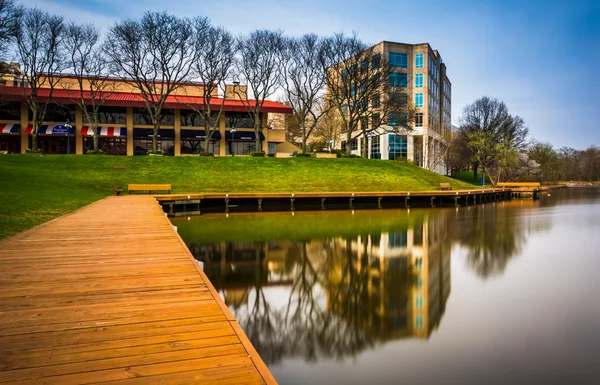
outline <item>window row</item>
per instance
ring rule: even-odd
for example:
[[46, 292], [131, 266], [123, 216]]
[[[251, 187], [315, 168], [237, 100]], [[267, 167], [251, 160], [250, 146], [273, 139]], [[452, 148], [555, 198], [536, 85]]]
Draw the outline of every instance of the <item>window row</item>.
[[[101, 106], [98, 111], [98, 123], [102, 124], [127, 125], [127, 115], [126, 108], [122, 107]], [[71, 105], [66, 106], [53, 104], [49, 104], [46, 109], [46, 114], [42, 117], [42, 121], [49, 122], [58, 122], [75, 121], [75, 106]], [[248, 113], [240, 112], [228, 112], [225, 116], [225, 127], [248, 128], [253, 128], [254, 124], [252, 117]], [[200, 114], [194, 111], [188, 110], [180, 110], [180, 123], [182, 127], [205, 127], [205, 122], [204, 117]], [[21, 121], [21, 106], [20, 102], [11, 102], [0, 105], [0, 120], [6, 120]], [[146, 108], [133, 108], [133, 125], [152, 125], [152, 119]], [[166, 126], [174, 126], [174, 110], [164, 109], [161, 115], [161, 125]], [[93, 111], [90, 107], [87, 114], [83, 113], [82, 116], [83, 123], [88, 124], [91, 122], [87, 115], [92, 118]], [[215, 126], [215, 119], [217, 115], [215, 112], [213, 119], [209, 122], [211, 127]], [[29, 110], [28, 120], [33, 120], [33, 113]]]
[[432, 77], [429, 77], [429, 79], [428, 86], [431, 93], [437, 98], [439, 95], [439, 89], [436, 83]]
[[436, 80], [437, 81], [439, 81], [439, 70], [436, 64], [434, 59], [430, 56], [429, 57], [429, 71], [431, 74]]

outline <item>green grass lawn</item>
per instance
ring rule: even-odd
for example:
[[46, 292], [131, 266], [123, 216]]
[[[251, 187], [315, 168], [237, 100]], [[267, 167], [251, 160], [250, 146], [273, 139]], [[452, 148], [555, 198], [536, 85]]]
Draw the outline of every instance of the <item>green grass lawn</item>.
[[151, 157], [147, 156], [129, 157], [64, 155], [0, 155], [0, 239], [22, 231], [112, 194], [113, 184], [125, 189], [128, 183], [171, 183], [174, 193], [219, 192], [302, 192], [343, 191], [411, 191], [438, 190], [440, 182], [449, 182], [454, 189], [472, 188], [472, 185], [429, 172], [408, 163], [354, 158], [336, 159], [300, 158], [266, 158], [232, 157], [214, 158], [182, 157]]

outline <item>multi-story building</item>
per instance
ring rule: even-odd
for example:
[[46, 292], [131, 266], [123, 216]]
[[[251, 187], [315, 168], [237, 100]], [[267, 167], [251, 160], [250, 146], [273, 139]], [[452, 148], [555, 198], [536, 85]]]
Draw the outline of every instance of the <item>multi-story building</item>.
[[[286, 142], [285, 127], [271, 124], [269, 114], [288, 114], [292, 112], [291, 107], [272, 101], [264, 101], [261, 116], [263, 129], [260, 133], [261, 148], [256, 148], [256, 135], [246, 106], [253, 102], [245, 100], [247, 94], [245, 86], [233, 84], [227, 86], [225, 94], [220, 96], [216, 94], [210, 102], [217, 111], [222, 104], [224, 112], [216, 124], [217, 129], [211, 137], [209, 152], [219, 156], [234, 155], [248, 155], [254, 151], [263, 151], [273, 155], [290, 144]], [[106, 153], [116, 155], [142, 155], [152, 148], [153, 125], [140, 92], [128, 83], [118, 79], [112, 79], [99, 113], [99, 126], [97, 130], [100, 148]], [[80, 95], [78, 83], [72, 76], [62, 76], [51, 94], [49, 89], [40, 89], [39, 98], [42, 103], [51, 100], [38, 132], [38, 146], [46, 153], [69, 153], [82, 154], [93, 147], [92, 130], [86, 116], [76, 102]], [[203, 118], [195, 111], [204, 108], [201, 83], [186, 83], [166, 99], [163, 111], [162, 123], [158, 134], [157, 147], [169, 155], [192, 155], [204, 151], [205, 132]], [[18, 64], [10, 63], [10, 68], [0, 80], [0, 151], [23, 153], [31, 146], [33, 122], [32, 115], [24, 95], [28, 88], [23, 86]]]
[[[392, 68], [389, 81], [403, 88], [416, 110], [414, 121], [409, 128], [398, 128], [392, 119], [368, 135], [368, 158], [383, 159], [391, 159], [404, 158], [420, 166], [443, 174], [447, 169], [441, 160], [447, 145], [447, 138], [451, 131], [451, 83], [447, 75], [446, 67], [438, 51], [432, 49], [429, 43], [409, 44], [384, 41], [372, 47], [373, 59], [378, 61], [384, 57]], [[363, 143], [360, 137], [350, 143], [352, 153], [361, 155]], [[345, 149], [346, 143], [341, 141], [341, 148]]]

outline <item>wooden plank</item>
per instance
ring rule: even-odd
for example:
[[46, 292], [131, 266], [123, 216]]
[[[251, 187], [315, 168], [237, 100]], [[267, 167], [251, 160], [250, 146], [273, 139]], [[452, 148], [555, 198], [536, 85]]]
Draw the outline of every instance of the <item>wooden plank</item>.
[[0, 243], [0, 382], [39, 383], [155, 382], [174, 383], [189, 383], [195, 381], [211, 383], [275, 383], [274, 379], [221, 299], [152, 196], [128, 196], [108, 198]]

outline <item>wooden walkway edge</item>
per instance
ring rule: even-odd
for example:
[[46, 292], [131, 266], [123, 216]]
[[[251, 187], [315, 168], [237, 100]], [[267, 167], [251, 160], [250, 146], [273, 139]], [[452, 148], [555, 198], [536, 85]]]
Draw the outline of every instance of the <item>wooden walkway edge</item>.
[[153, 383], [276, 384], [275, 380], [245, 334], [152, 196], [108, 197], [72, 213], [0, 242], [0, 383], [46, 383], [79, 384], [92, 383], [139, 384]]

